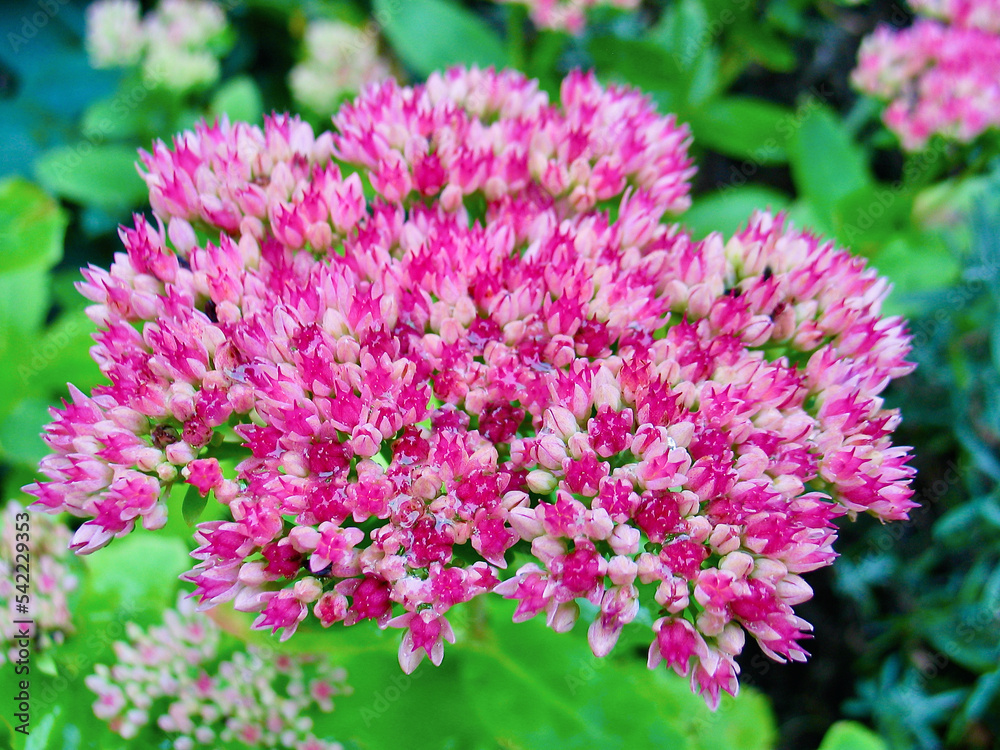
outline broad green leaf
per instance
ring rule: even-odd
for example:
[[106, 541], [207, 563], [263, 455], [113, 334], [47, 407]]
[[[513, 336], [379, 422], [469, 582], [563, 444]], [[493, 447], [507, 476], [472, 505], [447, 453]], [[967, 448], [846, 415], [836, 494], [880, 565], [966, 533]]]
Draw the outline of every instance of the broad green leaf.
[[780, 135], [781, 125], [794, 122], [793, 110], [755, 98], [733, 96], [711, 102], [703, 108], [693, 110], [690, 120], [696, 143], [721, 153], [765, 165], [783, 163], [787, 158], [785, 140]]
[[128, 98], [120, 95], [96, 101], [88, 107], [84, 114], [81, 129], [83, 136], [96, 142], [107, 140], [121, 140], [136, 137], [147, 127], [151, 108], [130, 106]]
[[820, 214], [832, 214], [838, 202], [853, 193], [873, 184], [863, 150], [852, 139], [834, 112], [825, 106], [816, 103], [807, 111], [799, 107], [799, 114], [787, 129], [789, 136], [787, 147], [793, 178], [800, 195]]
[[63, 251], [63, 240], [67, 219], [62, 209], [37, 186], [21, 178], [9, 178], [0, 182], [0, 274], [27, 269], [47, 270], [61, 259]]
[[24, 750], [48, 750], [54, 746], [50, 745], [50, 738], [53, 733], [54, 727], [62, 712], [61, 706], [55, 706], [52, 711], [41, 718], [37, 723], [32, 725], [26, 741], [24, 745]]
[[83, 390], [87, 390], [102, 379], [99, 370], [88, 351], [93, 344], [91, 336], [94, 329], [92, 322], [88, 319], [81, 308], [64, 313], [56, 320], [22, 357], [18, 366], [18, 377], [37, 391], [43, 391], [62, 396], [66, 391], [66, 384], [71, 382]]
[[[899, 236], [888, 243], [871, 257], [872, 264], [893, 283], [893, 291], [888, 301], [886, 314], [915, 314], [921, 312], [917, 295], [925, 292], [943, 289], [957, 279], [959, 271], [958, 262], [944, 243], [932, 234], [925, 232]], [[858, 237], [845, 236], [844, 241], [849, 244], [858, 245]]]
[[97, 610], [115, 620], [136, 620], [143, 624], [156, 621], [164, 610], [175, 604], [179, 575], [192, 567], [193, 563], [183, 542], [179, 539], [137, 528], [122, 539], [118, 539], [87, 559], [90, 574], [79, 607], [83, 611]]
[[995, 702], [1000, 694], [1000, 668], [979, 677], [963, 708], [962, 717], [966, 722], [974, 721], [985, 715], [990, 706]]
[[697, 238], [701, 238], [714, 231], [720, 232], [725, 236], [729, 236], [740, 227], [745, 225], [754, 211], [768, 209], [775, 213], [787, 207], [789, 200], [786, 195], [770, 188], [754, 185], [745, 185], [698, 197], [694, 201], [692, 207], [680, 217], [680, 221], [688, 226]]
[[125, 210], [139, 205], [145, 202], [147, 194], [146, 186], [136, 170], [137, 155], [133, 147], [121, 145], [93, 145], [85, 140], [73, 146], [63, 146], [49, 150], [40, 156], [35, 166], [36, 177], [47, 189], [64, 198], [86, 205], [95, 205], [112, 210]]
[[756, 21], [734, 30], [733, 45], [741, 54], [747, 62], [756, 62], [771, 70], [782, 72], [787, 72], [794, 70], [797, 61], [796, 56], [790, 44], [778, 36], [766, 26]]
[[911, 219], [912, 199], [908, 193], [892, 189], [888, 186], [871, 184], [844, 196], [837, 201], [829, 217], [839, 239], [856, 253], [870, 256], [898, 237], [908, 234], [912, 237], [928, 238], [931, 244], [942, 244], [929, 233], [920, 234], [913, 231]]
[[195, 486], [191, 484], [185, 493], [182, 508], [182, 513], [185, 521], [189, 526], [193, 526], [199, 519], [207, 504], [208, 499], [208, 495], [203, 497]]
[[231, 121], [237, 121], [256, 122], [260, 120], [263, 112], [263, 104], [261, 94], [255, 82], [247, 76], [240, 76], [230, 79], [215, 92], [209, 109], [215, 115], [227, 115]]
[[28, 267], [0, 274], [0, 327], [30, 336], [34, 335], [42, 324], [49, 309], [49, 274], [44, 268]]
[[47, 401], [37, 398], [27, 398], [21, 400], [14, 408], [10, 415], [0, 423], [0, 456], [6, 461], [33, 467], [49, 452], [40, 436], [43, 426], [50, 421]]
[[727, 24], [718, 25], [725, 10], [712, 22], [706, 8], [697, 0], [682, 0], [678, 2], [670, 4], [658, 23], [649, 33], [648, 38], [669, 56], [671, 66], [660, 71], [671, 80], [665, 88], [678, 98], [677, 109], [682, 119], [688, 119], [687, 107], [706, 103], [722, 89], [724, 83], [721, 78], [719, 54], [717, 46], [718, 38]]
[[846, 721], [841, 721], [834, 724], [827, 732], [822, 741], [819, 750], [888, 750], [888, 745], [871, 730], [856, 722]]
[[500, 38], [478, 17], [451, 0], [407, 0], [403, 3], [392, 0], [374, 0], [375, 18], [382, 26], [385, 33], [400, 58], [418, 74], [423, 75], [458, 64], [504, 67], [508, 59]]
[[693, 119], [700, 108], [716, 94], [718, 86], [717, 74], [718, 60], [714, 48], [710, 46], [699, 52], [695, 58], [689, 60], [682, 55], [673, 53], [652, 41], [624, 39], [608, 36], [593, 38], [588, 44], [588, 51], [601, 78], [610, 78], [637, 87], [654, 98], [662, 111], [675, 113], [681, 120]]
[[708, 15], [703, 5], [697, 0], [681, 0], [669, 6], [655, 27], [650, 30], [648, 38], [672, 58], [679, 69], [686, 70], [694, 68], [697, 60], [714, 41], [717, 36], [710, 25]]
[[[623, 643], [610, 658], [598, 659], [591, 655], [580, 626], [572, 634], [555, 634], [538, 619], [516, 625], [509, 620], [513, 607], [506, 602], [492, 602], [479, 612], [460, 609], [448, 613], [459, 642], [446, 648], [443, 664], [437, 668], [425, 660], [411, 676], [401, 673], [394, 651], [400, 634], [363, 626], [302, 633], [315, 647], [329, 653], [347, 668], [355, 694], [338, 698], [336, 710], [328, 717], [317, 717], [317, 728], [340, 741], [367, 747], [388, 747], [405, 734], [407, 748], [598, 748], [621, 749], [660, 747], [681, 750], [771, 750], [775, 736], [773, 720], [765, 700], [751, 691], [734, 700], [726, 699], [717, 713], [709, 710], [701, 698], [692, 694], [687, 680], [661, 669], [652, 671]], [[299, 633], [287, 645], [296, 647]], [[461, 706], [461, 710], [448, 710], [443, 706]]]
[[679, 65], [667, 51], [649, 41], [621, 39], [616, 37], [595, 37], [588, 45], [588, 50], [594, 59], [596, 70], [603, 76], [610, 75], [615, 78], [629, 83], [647, 92], [663, 90], [682, 91], [682, 80]]

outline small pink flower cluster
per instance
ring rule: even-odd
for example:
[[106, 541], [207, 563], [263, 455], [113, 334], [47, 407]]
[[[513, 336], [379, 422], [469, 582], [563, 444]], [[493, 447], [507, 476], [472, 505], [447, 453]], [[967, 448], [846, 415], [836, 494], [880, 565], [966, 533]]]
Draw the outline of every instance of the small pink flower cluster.
[[[0, 667], [8, 657], [12, 663], [18, 660], [20, 650], [14, 642], [23, 627], [14, 620], [31, 620], [32, 651], [36, 652], [62, 642], [65, 635], [74, 631], [66, 598], [77, 588], [77, 579], [68, 566], [70, 531], [57, 520], [38, 513], [28, 512], [17, 501], [9, 501], [0, 515], [0, 609], [5, 615], [0, 621]], [[16, 604], [25, 601], [19, 597], [27, 597], [26, 610], [19, 613]]]
[[141, 66], [145, 86], [163, 87], [179, 93], [185, 93], [211, 85], [220, 77], [220, 60], [232, 45], [232, 38], [223, 6], [211, 0], [161, 0], [144, 17], [138, 0], [97, 0], [86, 8], [86, 45], [91, 65], [100, 68]]
[[[89, 553], [135, 526], [161, 527], [171, 486], [184, 481], [228, 506], [228, 520], [199, 523], [192, 581], [205, 607], [232, 599], [238, 610], [260, 612], [255, 626], [290, 635], [307, 617], [328, 625], [366, 620], [403, 629], [400, 663], [409, 672], [425, 657], [441, 662], [450, 608], [491, 592], [516, 601], [516, 622], [542, 613], [556, 631], [572, 628], [585, 598], [598, 610], [588, 632], [593, 652], [604, 656], [643, 606], [656, 619], [649, 663], [665, 660], [713, 702], [735, 689], [744, 629], [777, 659], [803, 659], [807, 625], [792, 610], [812, 594], [800, 575], [833, 562], [836, 517], [867, 512], [883, 520], [904, 518], [912, 505], [907, 450], [890, 443], [899, 415], [883, 408], [880, 391], [911, 368], [903, 321], [879, 316], [889, 285], [859, 259], [768, 214], [756, 214], [737, 236], [696, 241], [664, 215], [688, 207], [688, 132], [633, 90], [601, 87], [590, 74], [572, 73], [555, 104], [518, 72], [451, 70], [411, 89], [390, 81], [372, 88], [334, 117], [334, 130], [317, 135], [294, 117], [272, 117], [262, 130], [242, 124], [201, 126], [142, 156], [158, 226], [138, 217], [110, 271], [88, 268], [81, 288], [101, 329], [93, 352], [110, 383], [54, 412], [43, 482], [28, 488], [43, 509], [86, 517], [72, 544]], [[243, 444], [245, 458], [234, 467], [223, 457]]]
[[564, 30], [576, 35], [582, 33], [586, 24], [586, 12], [595, 6], [604, 5], [630, 10], [637, 8], [641, 0], [497, 0], [503, 3], [511, 3], [527, 6], [531, 20], [539, 29]]
[[855, 86], [866, 93], [889, 103], [882, 116], [886, 126], [897, 134], [905, 150], [918, 151], [926, 147], [930, 137], [937, 135], [961, 142], [971, 142], [986, 130], [1000, 128], [1000, 80], [997, 75], [1000, 65], [1000, 3], [994, 0], [916, 0], [912, 4], [916, 10], [943, 19], [918, 18], [912, 27], [900, 31], [883, 25], [862, 42], [853, 79]]
[[113, 666], [97, 665], [85, 683], [98, 697], [92, 707], [97, 717], [109, 723], [110, 729], [128, 740], [135, 737], [154, 715], [160, 729], [174, 737], [173, 750], [192, 750], [197, 747], [219, 748], [219, 743], [238, 742], [254, 748], [290, 748], [294, 750], [342, 750], [342, 744], [319, 739], [312, 733], [314, 712], [332, 712], [334, 696], [350, 694], [345, 671], [318, 657], [273, 655], [253, 646], [220, 660], [220, 630], [207, 616], [195, 612], [193, 602], [181, 600], [176, 610], [166, 611], [163, 625], [150, 628], [148, 633], [134, 623], [126, 624], [128, 640], [114, 643], [117, 661]]

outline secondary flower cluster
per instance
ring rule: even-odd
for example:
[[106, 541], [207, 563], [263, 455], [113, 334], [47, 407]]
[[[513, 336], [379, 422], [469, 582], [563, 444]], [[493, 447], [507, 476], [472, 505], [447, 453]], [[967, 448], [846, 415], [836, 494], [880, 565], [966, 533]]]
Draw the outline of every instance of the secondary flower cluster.
[[1000, 81], [995, 73], [1000, 69], [1000, 5], [994, 0], [914, 0], [913, 7], [919, 13], [925, 13], [935, 18], [918, 17], [912, 27], [899, 31], [883, 25], [862, 43], [853, 80], [858, 89], [889, 103], [882, 116], [885, 124], [898, 135], [905, 150], [918, 151], [926, 147], [928, 140], [935, 135], [962, 142], [971, 142], [986, 130], [1000, 128]]
[[145, 78], [180, 93], [210, 85], [219, 78], [219, 58], [227, 51], [230, 44], [227, 21], [223, 9], [212, 0], [160, 0], [156, 9], [141, 17], [141, 5], [134, 0], [99, 0], [88, 6], [86, 44], [91, 64], [98, 68], [142, 66]]
[[[68, 564], [70, 531], [57, 520], [41, 514], [27, 512], [17, 501], [9, 501], [0, 514], [0, 611], [5, 612], [0, 624], [0, 666], [8, 658], [13, 662], [19, 658], [19, 649], [14, 642], [21, 632], [21, 625], [14, 620], [31, 620], [32, 652], [43, 650], [55, 643], [61, 643], [65, 634], [74, 631], [66, 598], [77, 588], [77, 581]], [[17, 604], [24, 601], [26, 596], [25, 610], [17, 610]]]
[[632, 10], [639, 6], [641, 0], [497, 0], [501, 2], [527, 6], [531, 21], [539, 28], [568, 31], [573, 34], [582, 34], [586, 24], [586, 12], [593, 7], [603, 5]]
[[111, 384], [72, 397], [47, 429], [46, 481], [28, 488], [43, 509], [87, 518], [72, 541], [79, 552], [92, 552], [135, 526], [161, 527], [171, 486], [184, 481], [228, 506], [229, 519], [198, 524], [195, 569], [186, 575], [206, 607], [233, 599], [236, 609], [260, 613], [255, 624], [289, 637], [304, 620], [351, 625], [367, 619], [404, 630], [399, 661], [408, 672], [426, 656], [438, 664], [452, 634], [448, 610], [490, 592], [515, 601], [517, 622], [542, 613], [556, 631], [572, 628], [585, 598], [598, 608], [588, 631], [593, 652], [604, 656], [642, 606], [656, 613], [649, 663], [666, 660], [712, 702], [737, 688], [735, 659], [747, 631], [776, 659], [803, 659], [807, 625], [792, 609], [812, 595], [801, 574], [833, 562], [834, 518], [867, 512], [883, 520], [904, 518], [912, 505], [907, 450], [890, 443], [899, 415], [882, 407], [881, 390], [911, 369], [903, 321], [879, 316], [888, 285], [862, 260], [764, 213], [727, 241], [717, 234], [698, 242], [663, 217], [689, 205], [688, 132], [633, 90], [601, 87], [590, 74], [571, 73], [556, 104], [519, 73], [455, 69], [412, 88], [385, 81], [337, 113], [332, 131], [318, 134], [293, 117], [269, 118], [262, 130], [245, 124], [202, 126], [142, 155], [157, 225], [137, 216], [110, 271], [88, 267], [81, 289], [100, 328], [94, 355]]
[[148, 633], [134, 623], [126, 624], [128, 640], [114, 643], [117, 662], [112, 666], [98, 665], [85, 683], [98, 696], [93, 706], [94, 713], [125, 739], [132, 739], [155, 715], [158, 727], [174, 737], [173, 750], [192, 750], [197, 747], [214, 748], [235, 741], [254, 748], [289, 748], [293, 750], [341, 750], [343, 745], [315, 737], [311, 715], [333, 711], [333, 697], [350, 693], [345, 671], [322, 658], [267, 654], [252, 646], [225, 660], [220, 659], [221, 630], [206, 616], [195, 612], [193, 602], [181, 599], [176, 610], [166, 611], [163, 625], [150, 628]]
[[321, 20], [310, 23], [306, 30], [304, 42], [304, 59], [292, 69], [289, 75], [289, 85], [296, 101], [319, 114], [332, 115], [346, 96], [356, 94], [367, 84], [382, 80], [389, 76], [388, 65], [378, 56], [377, 35], [342, 22]]

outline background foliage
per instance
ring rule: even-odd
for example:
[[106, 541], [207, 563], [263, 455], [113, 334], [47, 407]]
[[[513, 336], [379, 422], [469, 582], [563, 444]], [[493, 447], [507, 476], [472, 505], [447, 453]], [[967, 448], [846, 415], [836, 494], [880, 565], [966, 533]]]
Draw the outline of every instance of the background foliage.
[[[397, 75], [414, 80], [454, 63], [520, 67], [552, 91], [572, 67], [594, 67], [602, 80], [635, 84], [693, 128], [698, 169], [694, 206], [682, 219], [697, 233], [730, 232], [756, 207], [787, 209], [793, 218], [869, 258], [895, 285], [890, 311], [910, 316], [918, 371], [891, 389], [886, 400], [905, 412], [900, 441], [916, 446], [919, 507], [908, 523], [876, 528], [870, 521], [844, 525], [836, 568], [810, 576], [817, 596], [801, 613], [817, 626], [808, 665], [777, 666], [749, 647], [742, 663], [747, 691], [712, 715], [680, 679], [640, 669], [643, 649], [619, 648], [609, 660], [592, 659], [583, 640], [557, 637], [535, 622], [512, 629], [507, 611], [478, 611], [458, 626], [478, 635], [462, 639], [438, 670], [425, 664], [410, 678], [397, 669], [394, 638], [365, 627], [295, 639], [294, 647], [327, 650], [348, 668], [355, 689], [318, 728], [352, 747], [385, 747], [405, 736], [410, 747], [632, 747], [859, 750], [997, 747], [1000, 734], [1000, 283], [1000, 173], [994, 141], [963, 148], [935, 141], [927, 151], [905, 157], [878, 121], [877, 105], [852, 93], [847, 83], [858, 42], [881, 19], [905, 25], [907, 9], [881, 0], [851, 6], [820, 0], [647, 0], [636, 14], [597, 9], [582, 37], [533, 29], [516, 6], [452, 0], [305, 0], [293, 4], [270, 0], [225, 3], [235, 33], [218, 84], [180, 95], [152, 85], [133, 71], [94, 71], [83, 52], [84, 4], [62, 0], [6, 4], [0, 14], [0, 378], [0, 483], [4, 499], [15, 498], [45, 451], [38, 434], [69, 380], [86, 391], [99, 376], [87, 353], [92, 328], [72, 285], [84, 263], [107, 265], [117, 245], [116, 226], [144, 207], [147, 193], [133, 166], [136, 151], [207, 116], [259, 121], [263, 112], [294, 107], [286, 82], [309, 19], [336, 18], [375, 29]], [[129, 745], [93, 716], [83, 678], [96, 662], [108, 662], [125, 619], [151, 625], [174, 599], [191, 532], [176, 512], [164, 535], [135, 534], [76, 566], [85, 581], [73, 600], [77, 634], [35, 664], [33, 732], [26, 748], [162, 747], [163, 738], [152, 729]], [[247, 640], [279, 646], [233, 621], [230, 649]]]

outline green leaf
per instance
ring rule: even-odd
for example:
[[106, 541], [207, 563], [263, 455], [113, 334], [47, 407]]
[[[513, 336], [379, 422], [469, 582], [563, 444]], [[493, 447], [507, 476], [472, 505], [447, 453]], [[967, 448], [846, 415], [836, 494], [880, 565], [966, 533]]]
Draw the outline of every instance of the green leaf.
[[81, 130], [84, 137], [95, 142], [107, 139], [120, 140], [134, 137], [141, 133], [146, 126], [149, 113], [148, 107], [129, 106], [125, 98], [119, 95], [96, 101], [90, 105], [84, 113]]
[[708, 14], [702, 4], [696, 0], [681, 0], [669, 6], [655, 27], [650, 30], [648, 38], [671, 57], [679, 69], [688, 70], [694, 68], [698, 59], [713, 42], [715, 37], [709, 24]]
[[983, 675], [977, 680], [974, 688], [968, 698], [961, 713], [962, 718], [966, 724], [981, 718], [987, 711], [1000, 694], [1000, 668]]
[[833, 213], [837, 203], [852, 193], [873, 185], [863, 150], [853, 140], [834, 112], [824, 105], [814, 104], [810, 110], [790, 123], [787, 148], [793, 177], [799, 193], [819, 214], [828, 215]]
[[63, 146], [52, 149], [41, 155], [35, 165], [36, 176], [43, 186], [62, 197], [84, 205], [94, 205], [111, 210], [123, 211], [144, 203], [147, 198], [147, 188], [136, 169], [137, 154], [132, 147], [121, 145], [95, 145], [85, 141], [73, 146]]
[[230, 79], [217, 90], [211, 101], [210, 110], [214, 115], [227, 115], [231, 121], [257, 122], [261, 119], [263, 111], [263, 104], [261, 94], [257, 85], [249, 76], [239, 76]]
[[49, 281], [48, 272], [41, 268], [22, 268], [15, 271], [0, 274], [0, 325], [5, 329], [19, 332], [32, 337], [43, 323], [49, 308]]
[[789, 200], [786, 195], [770, 188], [754, 185], [745, 185], [706, 195], [697, 197], [689, 210], [682, 215], [681, 221], [688, 226], [697, 238], [701, 238], [714, 231], [720, 232], [725, 236], [731, 235], [740, 227], [745, 225], [754, 211], [768, 209], [775, 213], [787, 207]]
[[47, 714], [36, 724], [32, 726], [27, 739], [24, 745], [24, 750], [47, 750], [50, 745], [50, 737], [53, 733], [53, 729], [62, 712], [62, 708], [56, 705], [51, 712]]
[[50, 420], [47, 401], [36, 398], [27, 398], [21, 400], [14, 408], [10, 415], [0, 424], [0, 453], [6, 462], [15, 462], [30, 467], [36, 467], [38, 463], [49, 451], [40, 437], [42, 429]]
[[888, 745], [873, 732], [864, 726], [856, 722], [846, 721], [841, 721], [832, 725], [822, 740], [819, 750], [888, 750]]
[[125, 537], [114, 541], [107, 547], [87, 559], [90, 572], [78, 609], [85, 613], [99, 613], [109, 622], [121, 623], [129, 619], [144, 624], [158, 621], [164, 610], [175, 605], [179, 575], [193, 566], [187, 548], [181, 540], [138, 528]]
[[711, 102], [706, 106], [693, 111], [691, 122], [696, 144], [707, 146], [720, 153], [766, 165], [778, 164], [788, 160], [784, 140], [779, 134], [783, 123], [791, 123], [794, 119], [794, 114], [790, 109], [755, 98], [734, 96]]
[[208, 496], [202, 496], [195, 485], [191, 484], [185, 494], [182, 507], [182, 513], [185, 521], [189, 526], [193, 526], [199, 519], [207, 504]]
[[[555, 634], [538, 619], [518, 624], [510, 622], [513, 603], [492, 601], [477, 612], [473, 607], [448, 612], [458, 643], [447, 648], [440, 668], [424, 661], [411, 676], [401, 673], [393, 651], [399, 635], [375, 630], [355, 634], [361, 627], [316, 632], [314, 644], [346, 667], [355, 693], [337, 698], [337, 708], [330, 716], [317, 718], [317, 728], [342, 742], [367, 747], [389, 747], [405, 735], [407, 748], [526, 748], [630, 750], [634, 748], [659, 747], [675, 750], [771, 750], [776, 734], [767, 701], [749, 689], [736, 699], [725, 698], [718, 712], [709, 711], [702, 698], [691, 693], [688, 681], [662, 669], [650, 671], [629, 645], [633, 635], [626, 634], [613, 655], [603, 659], [592, 657], [581, 625], [571, 634]], [[441, 711], [442, 701], [462, 711]], [[635, 628], [648, 640], [648, 628]]]
[[695, 30], [685, 31], [685, 24], [697, 24], [697, 18], [702, 18], [703, 12], [696, 3], [686, 2], [667, 12], [661, 24], [646, 39], [636, 40], [611, 36], [597, 37], [590, 40], [587, 49], [594, 61], [595, 68], [602, 78], [610, 77], [639, 88], [654, 97], [662, 111], [675, 113], [681, 120], [694, 119], [700, 108], [717, 94], [720, 85], [717, 52], [711, 44], [687, 46], [692, 40], [697, 41]]
[[621, 39], [617, 37], [595, 37], [588, 45], [588, 51], [594, 59], [596, 70], [603, 76], [610, 74], [645, 91], [673, 90], [681, 91], [681, 73], [678, 64], [667, 51], [648, 41]]
[[9, 178], [0, 182], [0, 274], [29, 269], [48, 270], [61, 259], [63, 252], [63, 238], [67, 223], [66, 215], [58, 205], [37, 186], [21, 178]]
[[374, 0], [375, 17], [401, 59], [416, 72], [422, 76], [457, 64], [504, 67], [508, 61], [501, 39], [478, 17], [450, 0], [408, 0], [401, 2], [390, 0]]
[[735, 29], [733, 37], [733, 45], [747, 62], [756, 62], [771, 70], [781, 72], [789, 72], [794, 70], [797, 61], [794, 51], [789, 43], [777, 35], [765, 25], [757, 21]]
[[[919, 238], [918, 242], [923, 243], [925, 236], [931, 244], [936, 239], [928, 233], [920, 234], [912, 229], [911, 215], [912, 211], [912, 199], [907, 193], [892, 189], [888, 186], [871, 184], [844, 196], [837, 201], [829, 218], [839, 239], [857, 253], [871, 255], [893, 240], [908, 233]], [[940, 239], [935, 243], [940, 245]]]
[[[929, 233], [913, 233], [896, 237], [872, 256], [872, 264], [893, 283], [893, 291], [889, 299], [889, 303], [884, 312], [888, 314], [915, 314], [921, 312], [917, 295], [926, 292], [943, 289], [957, 279], [959, 272], [959, 264], [943, 241]], [[845, 236], [844, 241], [851, 245], [858, 246], [858, 237]]]

